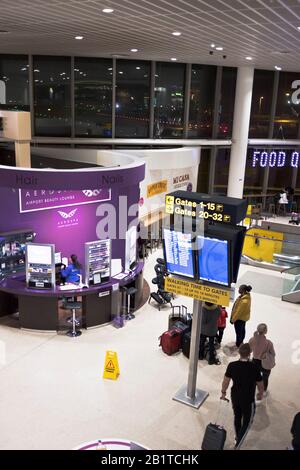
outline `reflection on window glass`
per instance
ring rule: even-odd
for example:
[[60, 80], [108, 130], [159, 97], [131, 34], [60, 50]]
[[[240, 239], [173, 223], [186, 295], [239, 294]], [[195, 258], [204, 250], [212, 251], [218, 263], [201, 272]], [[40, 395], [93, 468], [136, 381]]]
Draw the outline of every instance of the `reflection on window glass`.
[[297, 138], [298, 134], [300, 110], [300, 98], [299, 100], [292, 94], [296, 91], [292, 87], [293, 82], [300, 79], [300, 73], [281, 72], [280, 74], [277, 103], [273, 137], [277, 139]]
[[184, 96], [185, 64], [178, 64], [157, 62], [156, 66], [155, 89], [155, 107], [154, 112], [155, 116], [154, 123], [154, 137], [159, 138], [178, 138], [182, 137], [183, 133]]
[[268, 138], [268, 135], [270, 123], [270, 117], [272, 102], [274, 75], [275, 77], [274, 71], [259, 70], [255, 70], [254, 77], [253, 93], [252, 97], [251, 116], [249, 134], [249, 138]]
[[228, 181], [229, 172], [230, 156], [231, 150], [226, 148], [218, 149], [216, 160], [215, 178], [214, 183], [214, 192], [221, 195], [227, 195]]
[[188, 137], [193, 138], [208, 138], [212, 137], [213, 114], [215, 89], [216, 73], [217, 67], [214, 66], [192, 65], [191, 81], [190, 104], [189, 127]]
[[223, 67], [222, 77], [221, 94], [220, 110], [219, 111], [220, 114], [219, 119], [219, 129], [218, 138], [227, 138], [232, 136], [233, 118], [234, 113], [235, 95], [236, 86], [237, 68]]
[[286, 167], [277, 167], [271, 168], [269, 169], [268, 192], [272, 193], [273, 194], [287, 187], [291, 186], [292, 182], [293, 167], [289, 166], [284, 166]]
[[211, 149], [201, 149], [201, 159], [200, 164], [198, 170], [198, 177], [197, 192], [206, 193], [208, 193], [209, 189], [209, 175], [210, 165]]
[[150, 83], [150, 62], [140, 61], [133, 61], [118, 60], [116, 74], [116, 137], [133, 138], [145, 138], [149, 137], [149, 127]]
[[245, 173], [244, 190], [244, 195], [250, 194], [261, 193], [263, 188], [264, 170], [258, 163], [254, 168], [253, 165], [253, 152], [257, 149], [249, 148], [247, 156]]
[[28, 56], [24, 55], [0, 55], [0, 109], [16, 109], [29, 111], [29, 71]]
[[75, 58], [74, 63], [75, 104], [75, 134], [79, 137], [111, 137], [112, 123], [112, 60], [108, 59], [88, 58]]
[[41, 136], [71, 136], [71, 89], [70, 85], [71, 79], [71, 60], [67, 57], [39, 56], [35, 56], [33, 60], [34, 66], [33, 76], [34, 78], [34, 102], [35, 124], [35, 134]]

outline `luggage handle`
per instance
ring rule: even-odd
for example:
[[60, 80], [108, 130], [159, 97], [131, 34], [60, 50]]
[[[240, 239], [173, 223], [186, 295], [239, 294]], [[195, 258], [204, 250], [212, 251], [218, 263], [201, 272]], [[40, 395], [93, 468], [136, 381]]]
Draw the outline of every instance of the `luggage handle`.
[[172, 306], [172, 313], [170, 314], [175, 315], [177, 312], [177, 316], [178, 314], [181, 315], [181, 307], [180, 305], [178, 306]]
[[[224, 428], [225, 426], [225, 421], [227, 421], [227, 417], [229, 406], [230, 400], [226, 398], [220, 398], [218, 408], [217, 419], [216, 417], [215, 425], [219, 427]], [[223, 424], [221, 424], [221, 423], [221, 414], [223, 414], [223, 420], [222, 418]], [[223, 413], [222, 411], [223, 408]]]

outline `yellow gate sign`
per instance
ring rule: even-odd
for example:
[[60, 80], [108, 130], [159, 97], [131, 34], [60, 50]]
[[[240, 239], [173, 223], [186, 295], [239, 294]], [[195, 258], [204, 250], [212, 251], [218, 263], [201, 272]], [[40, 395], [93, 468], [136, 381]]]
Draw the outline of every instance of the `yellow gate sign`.
[[211, 286], [200, 284], [193, 282], [171, 277], [167, 277], [165, 280], [165, 290], [169, 292], [188, 297], [198, 300], [203, 301], [210, 302], [214, 304], [225, 306], [229, 306], [230, 300], [230, 289], [226, 290]]
[[103, 378], [115, 380], [117, 379], [120, 373], [118, 361], [117, 353], [112, 351], [107, 351], [106, 354], [104, 368]]

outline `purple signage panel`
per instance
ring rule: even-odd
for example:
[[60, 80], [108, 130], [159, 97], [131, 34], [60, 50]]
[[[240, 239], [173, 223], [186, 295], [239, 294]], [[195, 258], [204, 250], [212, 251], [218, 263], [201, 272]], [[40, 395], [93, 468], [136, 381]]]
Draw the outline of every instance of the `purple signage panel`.
[[61, 190], [45, 190], [19, 189], [19, 201], [20, 213], [40, 211], [42, 210], [53, 209], [64, 207], [68, 207], [88, 204], [107, 201], [111, 201], [111, 189], [100, 189], [75, 191]]
[[139, 161], [125, 167], [101, 168], [77, 169], [73, 170], [33, 169], [25, 169], [21, 168], [0, 166], [0, 187], [25, 189], [58, 190], [84, 190], [87, 188], [116, 188], [119, 190], [124, 187], [128, 187], [141, 182], [145, 176], [145, 163]]

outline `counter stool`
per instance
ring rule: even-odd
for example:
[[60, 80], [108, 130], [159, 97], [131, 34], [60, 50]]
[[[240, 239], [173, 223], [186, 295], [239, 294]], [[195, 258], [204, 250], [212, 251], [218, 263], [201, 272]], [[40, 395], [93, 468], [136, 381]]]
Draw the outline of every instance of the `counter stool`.
[[126, 306], [126, 296], [127, 298], [127, 305], [126, 320], [130, 320], [135, 318], [135, 316], [130, 310], [130, 301], [132, 296], [135, 295], [138, 290], [134, 287], [129, 287], [123, 286], [122, 288], [125, 295], [124, 296], [123, 310], [125, 310]]
[[82, 308], [82, 304], [81, 302], [77, 302], [73, 301], [75, 302], [68, 302], [65, 304], [65, 308], [71, 310], [72, 312], [72, 330], [69, 330], [66, 334], [67, 336], [74, 337], [80, 336], [83, 333], [80, 331], [76, 330], [76, 326], [80, 325], [78, 319], [76, 319], [76, 310], [78, 310]]

